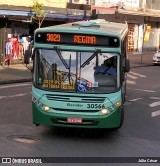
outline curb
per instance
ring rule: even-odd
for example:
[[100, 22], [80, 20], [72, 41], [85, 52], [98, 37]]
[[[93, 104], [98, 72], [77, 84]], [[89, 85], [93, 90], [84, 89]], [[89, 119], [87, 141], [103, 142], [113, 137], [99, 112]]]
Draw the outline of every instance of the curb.
[[14, 80], [10, 80], [2, 81], [1, 80], [0, 85], [5, 84], [19, 83], [30, 82], [32, 81], [32, 78], [28, 78], [30, 79], [26, 79]]
[[132, 69], [133, 68], [146, 67], [155, 66], [152, 64], [145, 64], [147, 65], [143, 64], [145, 65], [135, 65], [134, 67], [134, 65], [130, 67]]

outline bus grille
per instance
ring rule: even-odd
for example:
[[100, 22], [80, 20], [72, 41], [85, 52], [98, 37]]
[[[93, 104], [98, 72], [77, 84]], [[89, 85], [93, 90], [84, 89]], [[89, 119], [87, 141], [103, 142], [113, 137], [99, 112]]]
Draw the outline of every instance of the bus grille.
[[60, 108], [52, 107], [52, 109], [54, 109], [56, 111], [60, 111], [73, 112], [83, 112], [87, 113], [85, 112], [90, 113], [99, 112], [100, 110], [101, 109], [96, 110], [98, 109], [94, 110], [95, 109], [88, 110], [90, 109], [86, 110], [78, 109], [79, 108], [74, 109], [70, 109]]
[[[59, 101], [68, 102], [74, 102], [78, 103], [76, 102], [87, 103], [103, 103], [105, 99], [105, 97], [98, 97], [82, 96], [75, 96], [71, 95], [73, 96], [67, 95], [58, 95], [46, 94], [46, 98], [49, 100]], [[76, 101], [75, 99], [76, 97]]]

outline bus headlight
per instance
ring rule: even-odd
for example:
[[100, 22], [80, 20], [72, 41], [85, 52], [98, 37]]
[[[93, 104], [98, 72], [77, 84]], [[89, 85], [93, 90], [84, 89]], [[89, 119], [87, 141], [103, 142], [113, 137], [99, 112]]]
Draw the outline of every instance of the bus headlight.
[[109, 107], [105, 108], [104, 108], [100, 111], [102, 115], [106, 115], [117, 109], [117, 107], [121, 106], [121, 102], [116, 102], [116, 103]]
[[38, 101], [37, 100], [34, 96], [32, 99], [32, 100], [34, 103], [44, 111], [47, 112], [50, 110], [50, 107], [47, 106]]
[[51, 109], [47, 106], [44, 106], [43, 108], [45, 112], [47, 112]]
[[105, 108], [101, 110], [101, 112], [103, 115], [107, 115], [109, 112], [109, 110]]

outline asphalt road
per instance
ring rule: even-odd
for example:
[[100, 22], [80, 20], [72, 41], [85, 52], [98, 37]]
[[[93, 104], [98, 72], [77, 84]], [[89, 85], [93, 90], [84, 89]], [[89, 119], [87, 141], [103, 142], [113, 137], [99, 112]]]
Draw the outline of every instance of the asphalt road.
[[[127, 96], [125, 106], [125, 119], [122, 128], [117, 131], [109, 131], [102, 135], [98, 134], [97, 131], [80, 129], [60, 129], [58, 130], [53, 127], [40, 126], [38, 127], [32, 124], [31, 101], [31, 83], [27, 83], [3, 85], [0, 86], [0, 157], [75, 157], [90, 157], [94, 158], [99, 157], [139, 157], [140, 159], [144, 157], [160, 157], [160, 131], [159, 133], [160, 125], [160, 83], [159, 70], [160, 66], [152, 66], [148, 67], [133, 68], [128, 75], [127, 88]], [[108, 164], [106, 163], [102, 164], [96, 163], [87, 164], [83, 163], [75, 164], [67, 163], [63, 164], [55, 164], [58, 165], [108, 165], [118, 165], [113, 163]], [[138, 166], [145, 165], [154, 166], [159, 164], [153, 163], [140, 163], [138, 164], [132, 163], [127, 165], [134, 165]], [[125, 165], [123, 164], [117, 164], [120, 165]]]

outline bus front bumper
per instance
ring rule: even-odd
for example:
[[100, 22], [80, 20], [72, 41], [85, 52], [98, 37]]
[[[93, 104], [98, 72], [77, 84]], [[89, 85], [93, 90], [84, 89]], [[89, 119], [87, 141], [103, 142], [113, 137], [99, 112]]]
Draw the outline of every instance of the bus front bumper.
[[[78, 114], [67, 114], [67, 111], [65, 114], [63, 113], [43, 112], [45, 111], [39, 109], [36, 104], [33, 103], [32, 107], [33, 113], [33, 123], [38, 125], [57, 126], [64, 127], [68, 127], [87, 128], [116, 128], [120, 126], [121, 120], [121, 114], [122, 108], [120, 107], [117, 108], [115, 112], [114, 110], [111, 114], [107, 115], [98, 115], [84, 114], [86, 115]], [[70, 123], [68, 122], [68, 118], [81, 118], [83, 122], [79, 123]]]

